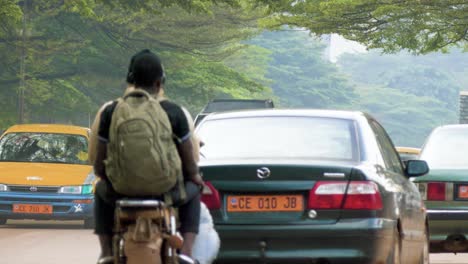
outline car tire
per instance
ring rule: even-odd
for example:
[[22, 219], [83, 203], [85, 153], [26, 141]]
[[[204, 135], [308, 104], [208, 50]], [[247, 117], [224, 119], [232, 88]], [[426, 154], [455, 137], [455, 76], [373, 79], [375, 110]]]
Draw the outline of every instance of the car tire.
[[429, 264], [429, 250], [430, 246], [429, 233], [427, 227], [426, 228], [424, 234], [424, 238], [425, 244], [424, 244], [420, 259], [420, 264]]
[[387, 264], [401, 264], [401, 238], [397, 227], [395, 227], [393, 238], [393, 242], [392, 251], [388, 257], [387, 262]]
[[95, 226], [95, 219], [93, 218], [88, 218], [84, 220], [84, 225], [82, 226], [86, 229], [93, 229]]
[[3, 218], [0, 218], [0, 225], [5, 225], [7, 223], [7, 219]]

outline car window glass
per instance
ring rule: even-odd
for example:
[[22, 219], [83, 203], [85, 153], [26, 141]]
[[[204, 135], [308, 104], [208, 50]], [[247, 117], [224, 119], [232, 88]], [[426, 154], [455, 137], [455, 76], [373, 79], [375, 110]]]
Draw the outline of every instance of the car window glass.
[[206, 158], [216, 159], [231, 158], [295, 158], [341, 160], [357, 160], [356, 138], [354, 131], [354, 123], [350, 120], [327, 118], [297, 117], [251, 117], [247, 118], [238, 118], [214, 120], [207, 121], [201, 124], [197, 134], [205, 144], [201, 151]]
[[388, 169], [396, 173], [403, 174], [402, 165], [398, 154], [395, 149], [394, 145], [382, 126], [378, 123], [372, 120], [371, 122], [371, 126], [374, 132], [380, 149], [382, 153], [385, 164]]
[[54, 163], [81, 164], [88, 164], [88, 145], [87, 140], [84, 136], [63, 134], [41, 133], [8, 133], [0, 141], [0, 161], [17, 162], [31, 162]]
[[266, 101], [246, 100], [238, 101], [232, 100], [234, 101], [217, 101], [211, 102], [205, 107], [204, 112], [206, 113], [219, 112], [237, 110], [254, 109], [267, 108], [271, 108], [271, 105]]

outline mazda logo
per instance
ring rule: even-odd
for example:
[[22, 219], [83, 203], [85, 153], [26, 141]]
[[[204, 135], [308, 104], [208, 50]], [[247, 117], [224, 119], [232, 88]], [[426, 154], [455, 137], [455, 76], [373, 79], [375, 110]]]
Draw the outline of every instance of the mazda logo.
[[270, 170], [266, 167], [262, 167], [257, 170], [257, 174], [258, 178], [262, 179], [266, 179], [266, 178], [270, 177], [271, 174]]
[[34, 186], [32, 186], [32, 188], [31, 186], [29, 190], [32, 192], [37, 192], [38, 190], [38, 188]]

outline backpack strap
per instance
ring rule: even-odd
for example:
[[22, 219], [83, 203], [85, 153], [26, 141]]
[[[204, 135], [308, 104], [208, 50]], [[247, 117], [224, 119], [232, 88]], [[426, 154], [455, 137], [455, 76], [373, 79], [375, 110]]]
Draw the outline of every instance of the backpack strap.
[[[158, 101], [158, 102], [169, 101], [169, 99], [167, 99], [167, 98], [163, 96], [159, 96], [156, 95], [152, 97]], [[179, 143], [183, 142], [182, 141], [181, 138], [180, 138], [176, 135], [174, 134], [176, 133], [172, 133], [172, 136], [175, 141]]]

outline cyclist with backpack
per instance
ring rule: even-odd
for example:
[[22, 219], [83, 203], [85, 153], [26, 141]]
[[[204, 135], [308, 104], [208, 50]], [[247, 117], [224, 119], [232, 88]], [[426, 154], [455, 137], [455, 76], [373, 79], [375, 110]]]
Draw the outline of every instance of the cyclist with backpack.
[[180, 230], [184, 239], [184, 243], [180, 253], [192, 257], [192, 247], [199, 227], [200, 209], [200, 191], [203, 184], [193, 152], [193, 148], [189, 126], [185, 115], [181, 107], [171, 101], [158, 99], [158, 95], [162, 93], [165, 77], [163, 66], [158, 56], [148, 50], [144, 50], [132, 56], [127, 77], [127, 82], [135, 87], [121, 98], [107, 105], [102, 111], [99, 123], [98, 136], [94, 166], [95, 173], [101, 180], [97, 183], [95, 193], [95, 233], [98, 235], [101, 247], [101, 260], [112, 256], [112, 240], [114, 221], [115, 202], [124, 197], [158, 198], [179, 208]]

